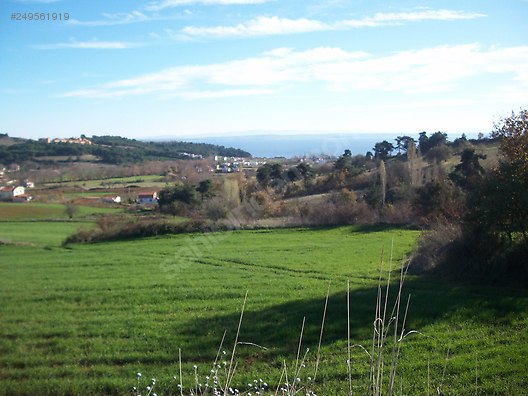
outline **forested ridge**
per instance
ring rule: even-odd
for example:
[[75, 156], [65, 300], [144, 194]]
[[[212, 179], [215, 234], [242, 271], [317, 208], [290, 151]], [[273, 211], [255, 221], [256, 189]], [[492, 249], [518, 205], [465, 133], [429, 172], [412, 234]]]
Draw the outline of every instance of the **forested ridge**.
[[116, 136], [93, 136], [88, 139], [94, 144], [88, 145], [65, 143], [49, 143], [42, 141], [15, 139], [11, 138], [6, 134], [0, 134], [0, 142], [4, 140], [10, 144], [0, 144], [0, 162], [4, 164], [28, 161], [38, 161], [45, 157], [52, 157], [56, 156], [65, 157], [76, 160], [85, 155], [94, 155], [100, 162], [111, 164], [138, 163], [148, 160], [171, 159], [185, 159], [192, 158], [192, 155], [205, 157], [215, 155], [241, 157], [251, 157], [251, 154], [243, 150], [235, 148], [203, 143], [195, 143], [180, 141], [156, 142], [148, 142]]

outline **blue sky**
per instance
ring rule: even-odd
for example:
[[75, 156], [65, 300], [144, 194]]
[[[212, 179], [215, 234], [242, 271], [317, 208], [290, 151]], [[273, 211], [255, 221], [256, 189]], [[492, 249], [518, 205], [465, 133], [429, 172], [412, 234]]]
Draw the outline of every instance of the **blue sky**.
[[[405, 133], [444, 131], [455, 137], [463, 133], [489, 132], [500, 118], [528, 105], [528, 0], [437, 0], [433, 1], [311, 0], [0, 0], [0, 132], [27, 138], [110, 134], [141, 138], [167, 135], [178, 137], [296, 132]], [[14, 12], [69, 13], [69, 21], [9, 20]]]

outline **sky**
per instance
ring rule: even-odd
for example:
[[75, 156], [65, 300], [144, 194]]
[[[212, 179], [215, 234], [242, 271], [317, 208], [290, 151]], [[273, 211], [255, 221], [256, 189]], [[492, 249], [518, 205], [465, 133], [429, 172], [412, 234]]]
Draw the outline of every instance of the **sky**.
[[[168, 136], [177, 138], [224, 135], [345, 133], [358, 134], [445, 132], [452, 136], [490, 132], [497, 121], [528, 104], [528, 0], [146, 0], [0, 0], [0, 133], [29, 138], [111, 134], [137, 138]], [[40, 13], [51, 20], [29, 20], [29, 13]]]

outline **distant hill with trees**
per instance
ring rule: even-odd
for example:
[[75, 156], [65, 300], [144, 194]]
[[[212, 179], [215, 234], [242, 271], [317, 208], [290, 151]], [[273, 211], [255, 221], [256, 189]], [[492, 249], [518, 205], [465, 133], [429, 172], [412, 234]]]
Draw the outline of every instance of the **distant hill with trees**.
[[203, 143], [194, 143], [179, 141], [157, 142], [148, 142], [116, 136], [93, 136], [89, 138], [93, 144], [87, 145], [64, 143], [49, 143], [45, 141], [40, 141], [10, 137], [6, 134], [0, 134], [0, 163], [6, 164], [13, 163], [19, 163], [27, 161], [39, 161], [43, 158], [62, 157], [73, 160], [78, 160], [81, 156], [90, 155], [97, 157], [100, 162], [110, 164], [140, 163], [149, 160], [161, 160], [190, 159], [217, 155], [231, 157], [251, 157], [251, 154], [241, 149]]

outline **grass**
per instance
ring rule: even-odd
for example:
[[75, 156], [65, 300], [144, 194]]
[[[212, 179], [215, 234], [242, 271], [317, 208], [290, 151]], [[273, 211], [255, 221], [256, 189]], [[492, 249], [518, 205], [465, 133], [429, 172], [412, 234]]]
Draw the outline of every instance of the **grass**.
[[96, 226], [93, 222], [47, 222], [43, 221], [35, 222], [30, 222], [18, 221], [16, 222], [0, 222], [0, 240], [5, 243], [22, 244], [29, 244], [41, 247], [60, 246], [63, 240], [69, 235], [75, 232], [80, 228], [91, 228]]
[[[283, 361], [294, 367], [303, 317], [305, 321], [301, 354], [309, 347], [306, 369], [299, 375], [304, 382], [314, 365], [326, 292], [331, 281], [318, 376], [318, 395], [347, 395], [347, 281], [350, 280], [350, 318], [352, 343], [370, 346], [377, 291], [378, 264], [382, 246], [388, 251], [393, 238], [395, 247], [394, 258], [399, 259], [411, 249], [418, 235], [417, 231], [387, 228], [359, 229], [352, 227], [240, 231], [202, 235], [177, 235], [131, 241], [72, 246], [69, 250], [55, 246], [0, 246], [0, 302], [0, 394], [72, 394], [93, 395], [126, 394], [136, 383], [135, 372], [143, 373], [142, 388], [156, 376], [158, 389], [176, 389], [169, 379], [178, 374], [178, 353], [181, 348], [184, 383], [193, 383], [195, 363], [200, 379], [208, 374], [225, 329], [227, 333], [224, 345], [228, 348], [233, 345], [245, 292], [250, 290], [238, 340], [265, 346], [266, 350], [245, 343], [237, 346], [237, 366], [233, 384], [244, 389], [247, 382], [262, 378], [273, 386], [279, 381]], [[395, 388], [403, 384], [405, 394], [427, 394], [429, 377], [431, 392], [442, 382], [444, 394], [475, 394], [475, 377], [479, 394], [522, 394], [528, 387], [528, 291], [447, 284], [410, 276], [404, 288], [404, 299], [412, 295], [406, 327], [425, 334], [408, 336], [402, 346]], [[354, 394], [365, 394], [368, 380], [368, 358], [362, 350], [355, 347], [352, 351], [352, 381]], [[475, 354], [478, 358], [478, 372], [475, 376]], [[31, 236], [30, 228], [39, 223], [25, 223]], [[34, 232], [51, 234], [51, 229]]]
[[102, 188], [107, 188], [111, 187], [118, 188], [122, 188], [129, 185], [134, 185], [140, 187], [145, 187], [160, 188], [165, 186], [166, 182], [162, 181], [163, 177], [159, 175], [138, 175], [140, 176], [120, 177], [114, 178], [100, 179], [77, 181], [61, 181], [45, 184], [49, 187], [59, 185], [65, 187], [82, 187], [87, 189]]
[[[67, 220], [68, 218], [65, 210], [65, 206], [61, 204], [49, 204], [28, 202], [30, 203], [0, 203], [0, 223], [4, 221], [12, 222], [13, 221], [50, 220]], [[94, 207], [77, 205], [73, 220], [80, 219], [90, 216], [101, 214], [119, 213], [121, 209], [117, 208]]]

